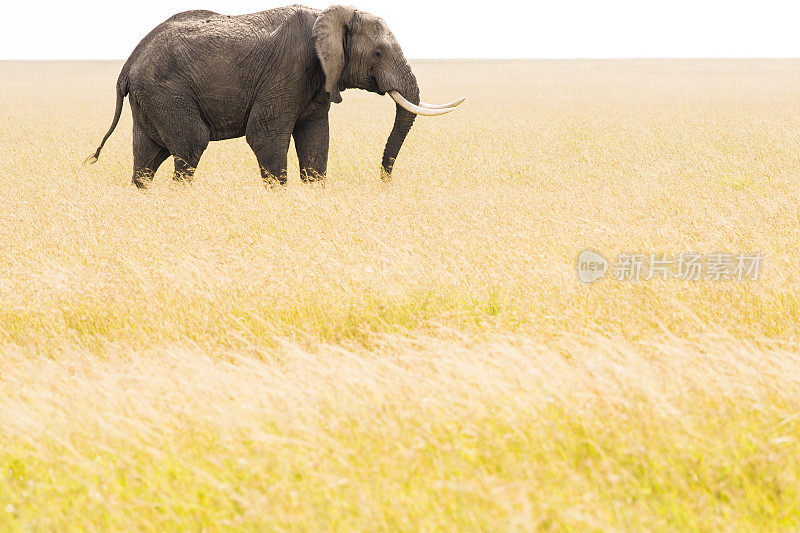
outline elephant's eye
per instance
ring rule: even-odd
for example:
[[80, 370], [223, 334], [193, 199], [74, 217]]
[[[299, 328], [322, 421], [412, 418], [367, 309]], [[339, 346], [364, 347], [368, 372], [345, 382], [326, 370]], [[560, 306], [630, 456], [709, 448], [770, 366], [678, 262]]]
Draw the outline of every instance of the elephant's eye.
[[376, 58], [381, 58], [382, 56], [382, 51], [380, 49], [376, 49], [378, 50], [375, 50], [374, 54]]

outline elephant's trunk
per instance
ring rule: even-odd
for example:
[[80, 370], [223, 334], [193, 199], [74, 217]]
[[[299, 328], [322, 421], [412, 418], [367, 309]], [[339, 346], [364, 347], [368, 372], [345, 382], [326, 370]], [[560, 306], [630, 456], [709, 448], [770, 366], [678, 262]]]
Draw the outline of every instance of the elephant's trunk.
[[[396, 158], [405, 139], [416, 117], [415, 114], [396, 104], [396, 112], [394, 124], [385, 146], [382, 161], [382, 178], [387, 181], [391, 178], [391, 174]], [[407, 100], [415, 104], [419, 104], [419, 89], [415, 76], [406, 63], [400, 85], [396, 90]]]

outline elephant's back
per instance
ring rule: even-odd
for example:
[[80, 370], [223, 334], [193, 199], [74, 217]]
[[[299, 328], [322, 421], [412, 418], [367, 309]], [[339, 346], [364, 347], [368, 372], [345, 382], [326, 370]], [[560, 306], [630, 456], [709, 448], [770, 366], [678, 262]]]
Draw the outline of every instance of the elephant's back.
[[211, 17], [220, 16], [220, 14], [209, 10], [190, 10], [188, 11], [180, 12], [167, 19], [164, 23], [175, 22], [179, 22], [187, 20], [192, 20]]
[[207, 10], [192, 10], [175, 14], [155, 27], [141, 40], [132, 52], [128, 62], [135, 59], [145, 50], [173, 27], [185, 22], [206, 19], [212, 17], [221, 16], [218, 13]]
[[174, 15], [155, 28], [137, 47], [125, 67], [132, 98], [146, 108], [158, 108], [160, 102], [191, 101], [197, 106], [204, 120], [212, 130], [212, 137], [224, 138], [242, 135], [251, 106], [259, 87], [260, 80], [270, 59], [268, 43], [272, 35], [280, 33], [295, 19], [301, 24], [309, 24], [307, 9], [291, 7], [277, 9], [246, 15], [230, 16], [208, 11], [189, 11]]
[[179, 13], [171, 17], [162, 23], [163, 29], [169, 36], [189, 40], [206, 38], [228, 40], [228, 45], [233, 41], [242, 40], [246, 41], [266, 36], [273, 32], [299, 11], [299, 7], [292, 6], [272, 9], [255, 13], [240, 15], [226, 15], [206, 10], [196, 10]]
[[141, 58], [143, 62], [150, 63], [172, 59], [179, 65], [187, 65], [212, 61], [215, 56], [225, 60], [232, 58], [240, 59], [249, 55], [275, 31], [301, 9], [297, 7], [283, 7], [251, 14], [231, 16], [208, 10], [195, 10], [182, 12], [172, 16], [157, 26], [140, 42], [127, 61], [132, 65]]
[[[146, 93], [150, 87], [166, 80], [189, 77], [204, 72], [209, 72], [210, 63], [228, 62], [253, 48], [263, 32], [236, 17], [224, 15], [208, 10], [193, 10], [175, 14], [157, 26], [143, 38], [134, 50], [123, 68], [123, 72], [128, 78], [134, 88], [138, 87], [140, 93]], [[216, 69], [210, 69], [215, 74], [220, 74]]]

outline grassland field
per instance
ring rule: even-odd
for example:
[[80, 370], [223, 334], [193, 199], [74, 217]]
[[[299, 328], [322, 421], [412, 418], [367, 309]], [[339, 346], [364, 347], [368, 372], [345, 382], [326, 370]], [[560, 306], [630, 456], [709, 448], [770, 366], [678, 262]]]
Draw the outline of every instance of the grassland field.
[[[391, 100], [351, 89], [332, 111], [329, 175], [325, 187], [302, 185], [291, 150], [289, 185], [276, 191], [263, 187], [254, 157], [243, 139], [211, 143], [190, 186], [172, 182], [170, 159], [146, 192], [131, 186], [131, 123], [129, 106], [96, 165], [83, 166], [111, 121], [119, 62], [0, 62], [0, 531], [329, 530], [414, 531], [797, 530], [800, 526], [800, 208], [800, 61], [780, 60], [412, 61], [425, 101], [447, 101], [464, 94], [468, 102], [442, 118], [419, 117], [398, 158], [393, 183], [380, 182], [378, 161], [395, 112]], [[575, 256], [588, 246], [612, 258], [621, 252], [761, 252], [766, 261], [757, 281], [576, 281]]]

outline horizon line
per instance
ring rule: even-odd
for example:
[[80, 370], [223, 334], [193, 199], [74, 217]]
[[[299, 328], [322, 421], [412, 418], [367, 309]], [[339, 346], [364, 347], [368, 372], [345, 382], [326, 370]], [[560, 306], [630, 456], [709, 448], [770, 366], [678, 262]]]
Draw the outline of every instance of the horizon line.
[[[429, 61], [433, 60], [446, 61], [525, 61], [594, 60], [798, 60], [800, 56], [605, 56], [601, 57], [585, 56], [541, 57], [501, 57], [423, 57], [409, 58], [409, 61]], [[37, 62], [59, 61], [64, 62], [72, 61], [113, 62], [124, 61], [128, 58], [0, 58], [0, 62], [24, 61]]]

